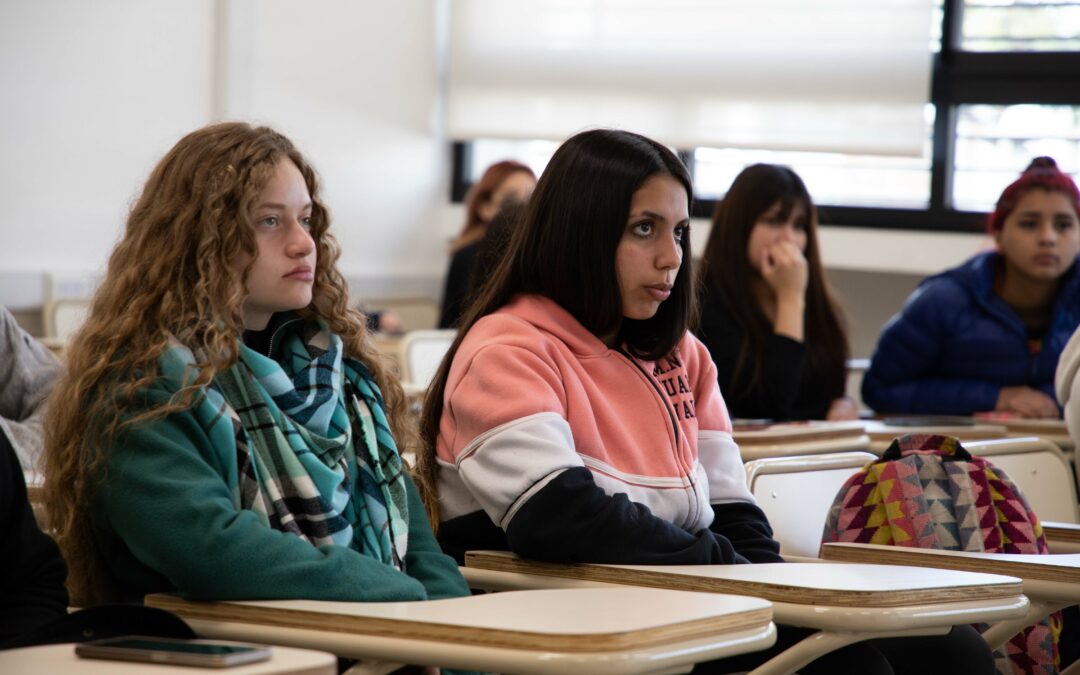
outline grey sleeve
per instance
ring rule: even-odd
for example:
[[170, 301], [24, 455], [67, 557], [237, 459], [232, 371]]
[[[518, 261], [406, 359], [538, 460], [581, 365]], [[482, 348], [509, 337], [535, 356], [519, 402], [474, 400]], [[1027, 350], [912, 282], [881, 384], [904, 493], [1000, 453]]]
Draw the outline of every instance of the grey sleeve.
[[24, 469], [31, 469], [41, 451], [44, 410], [44, 404], [53, 384], [60, 373], [61, 365], [57, 358], [43, 345], [19, 327], [11, 313], [5, 307], [0, 307], [0, 428], [11, 442]]

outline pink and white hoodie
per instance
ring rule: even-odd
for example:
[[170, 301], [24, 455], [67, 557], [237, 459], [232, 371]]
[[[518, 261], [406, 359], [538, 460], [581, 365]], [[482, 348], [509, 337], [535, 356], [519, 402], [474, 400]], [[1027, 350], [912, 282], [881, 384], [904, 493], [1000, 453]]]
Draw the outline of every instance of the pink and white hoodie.
[[456, 354], [449, 373], [436, 449], [440, 470], [438, 486], [443, 522], [482, 510], [504, 532], [525, 504], [566, 472], [584, 467], [607, 496], [624, 494], [631, 502], [647, 507], [650, 514], [690, 533], [707, 529], [715, 518], [712, 505], [737, 502], [753, 505], [738, 448], [732, 439], [730, 422], [717, 382], [716, 370], [705, 347], [688, 332], [670, 355], [653, 362], [640, 361], [621, 349], [609, 348], [558, 305], [544, 296], [524, 295], [473, 325]]

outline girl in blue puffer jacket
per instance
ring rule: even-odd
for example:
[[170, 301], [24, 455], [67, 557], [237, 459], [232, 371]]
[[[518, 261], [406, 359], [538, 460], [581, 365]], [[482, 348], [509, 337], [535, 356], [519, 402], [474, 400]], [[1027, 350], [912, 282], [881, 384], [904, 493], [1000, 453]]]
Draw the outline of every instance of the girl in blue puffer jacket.
[[1053, 396], [1054, 373], [1062, 349], [1080, 321], [1080, 277], [1076, 262], [1080, 246], [1080, 196], [1075, 182], [1048, 157], [1039, 157], [1004, 191], [987, 223], [997, 249], [974, 256], [962, 265], [923, 281], [896, 316], [885, 326], [862, 385], [863, 400], [880, 413], [965, 414], [994, 410], [1025, 417], [1060, 417], [1060, 410]]

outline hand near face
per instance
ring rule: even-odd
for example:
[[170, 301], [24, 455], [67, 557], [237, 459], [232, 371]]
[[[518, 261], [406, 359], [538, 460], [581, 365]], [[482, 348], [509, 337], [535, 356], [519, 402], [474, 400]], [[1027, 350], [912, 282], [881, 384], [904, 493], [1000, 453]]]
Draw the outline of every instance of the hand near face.
[[827, 413], [826, 418], [827, 421], [842, 421], [855, 420], [859, 419], [859, 411], [854, 399], [848, 396], [843, 396], [833, 400]]
[[1059, 412], [1056, 402], [1050, 397], [1041, 391], [1025, 386], [1015, 386], [1011, 387], [1003, 387], [1000, 391], [995, 410], [1013, 413], [1028, 418], [1059, 418]]
[[780, 241], [762, 250], [762, 258], [759, 262], [762, 277], [773, 290], [779, 298], [796, 296], [801, 300], [805, 295], [808, 279], [808, 270], [806, 260], [800, 248], [790, 241]]

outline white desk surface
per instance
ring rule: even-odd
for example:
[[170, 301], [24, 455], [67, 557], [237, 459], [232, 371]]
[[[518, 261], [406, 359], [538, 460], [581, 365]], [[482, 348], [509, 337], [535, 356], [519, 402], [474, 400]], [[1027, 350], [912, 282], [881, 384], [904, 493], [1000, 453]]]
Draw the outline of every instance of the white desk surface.
[[503, 589], [549, 587], [553, 580], [578, 588], [585, 584], [616, 584], [748, 595], [772, 600], [775, 621], [787, 624], [842, 631], [895, 631], [1014, 618], [1028, 611], [1020, 579], [1001, 575], [937, 570], [931, 574], [924, 569], [900, 566], [780, 563], [743, 565], [637, 566], [585, 564], [563, 565], [525, 560], [505, 552], [478, 551], [466, 553], [466, 567], [509, 574]]
[[173, 596], [149, 595], [146, 603], [178, 613], [201, 636], [313, 647], [356, 658], [518, 673], [643, 673], [687, 669], [694, 663], [766, 648], [776, 641], [770, 602], [756, 598], [622, 587], [499, 593], [427, 602], [353, 603], [313, 601], [187, 602]]
[[1028, 616], [1030, 605], [1017, 578], [974, 573], [944, 574], [911, 567], [785, 563], [745, 565], [633, 566], [586, 564], [562, 565], [525, 560], [505, 552], [478, 551], [466, 553], [466, 577], [482, 581], [491, 589], [551, 587], [555, 582], [579, 589], [586, 585], [620, 584], [747, 594], [772, 600], [776, 622], [811, 628], [819, 631], [752, 671], [752, 675], [790, 675], [817, 657], [851, 643], [881, 637], [942, 634], [955, 624], [1015, 620]]
[[944, 425], [910, 426], [888, 425], [878, 420], [867, 420], [862, 423], [870, 439], [870, 451], [876, 454], [881, 455], [896, 437], [911, 434], [932, 434], [956, 437], [962, 441], [981, 440], [989, 440], [1008, 437], [1008, 430], [997, 422], [990, 424], [978, 423], [971, 425]]
[[333, 654], [319, 651], [281, 647], [271, 647], [272, 657], [266, 661], [221, 669], [211, 669], [137, 662], [80, 658], [74, 654], [74, 644], [59, 644], [0, 651], [0, 671], [5, 675], [43, 675], [57, 673], [80, 675], [126, 675], [130, 674], [171, 675], [198, 675], [202, 673], [221, 672], [230, 675], [337, 675], [337, 659]]
[[827, 604], [839, 606], [882, 607], [940, 603], [996, 598], [1013, 598], [1021, 593], [1020, 579], [1000, 575], [940, 570], [935, 575], [915, 567], [866, 565], [862, 564], [836, 565], [773, 563], [742, 565], [692, 565], [678, 566], [579, 564], [551, 564], [522, 559], [510, 553], [494, 551], [479, 551], [466, 553], [466, 566], [484, 569], [574, 578], [583, 580], [695, 591], [752, 595], [773, 601], [797, 604]]
[[1080, 554], [1051, 554], [1047, 555], [987, 553], [925, 549], [865, 544], [825, 543], [821, 555], [826, 560], [851, 562], [899, 564], [933, 568], [937, 570], [976, 570], [1013, 576], [1023, 580], [1025, 593], [1036, 593], [1080, 602]]
[[812, 421], [806, 422], [774, 424], [761, 429], [734, 429], [733, 438], [739, 447], [744, 462], [767, 457], [782, 457], [786, 456], [868, 450], [871, 439], [865, 434], [861, 422], [832, 422]]

